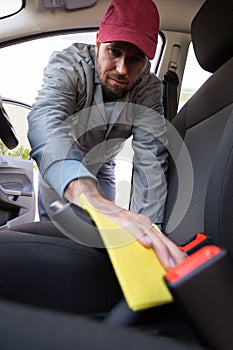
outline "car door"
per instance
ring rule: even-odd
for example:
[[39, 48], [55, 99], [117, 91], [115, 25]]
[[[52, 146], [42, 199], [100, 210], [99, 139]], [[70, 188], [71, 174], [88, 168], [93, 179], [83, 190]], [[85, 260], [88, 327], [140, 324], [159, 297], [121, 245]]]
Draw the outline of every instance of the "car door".
[[[18, 102], [10, 100], [3, 100], [3, 102], [0, 113], [1, 128], [0, 155], [0, 230], [20, 224], [28, 222], [34, 221], [35, 217], [35, 198], [33, 161], [29, 159], [30, 150], [27, 142], [25, 133], [21, 131], [26, 129], [22, 126], [27, 122], [25, 116], [28, 112], [29, 107]], [[9, 119], [9, 114], [13, 118]], [[12, 120], [16, 121], [15, 124]]]

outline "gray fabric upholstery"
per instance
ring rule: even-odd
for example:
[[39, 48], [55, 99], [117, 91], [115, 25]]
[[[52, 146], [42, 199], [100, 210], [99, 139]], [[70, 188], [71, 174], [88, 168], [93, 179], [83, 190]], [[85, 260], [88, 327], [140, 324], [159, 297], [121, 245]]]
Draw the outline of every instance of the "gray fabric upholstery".
[[[233, 196], [229, 196], [233, 187], [232, 153], [233, 141], [232, 133], [228, 132], [233, 128], [233, 82], [232, 78], [233, 66], [232, 50], [233, 46], [231, 30], [229, 39], [229, 31], [233, 23], [233, 13], [229, 7], [231, 0], [216, 1], [212, 0], [207, 0], [194, 20], [192, 27], [193, 46], [198, 48], [196, 52], [197, 58], [206, 62], [205, 66], [211, 71], [216, 68], [213, 74], [193, 96], [176, 116], [172, 123], [182, 138], [188, 150], [192, 162], [193, 178], [193, 187], [191, 199], [186, 212], [179, 200], [179, 193], [187, 184], [180, 181], [176, 165], [183, 146], [181, 142], [172, 153], [176, 155], [171, 161], [169, 176], [169, 190], [167, 202], [165, 230], [170, 238], [178, 244], [185, 242], [198, 232], [204, 232], [213, 239], [213, 242], [222, 246], [233, 252], [232, 226], [230, 214], [233, 210]], [[223, 45], [219, 43], [220, 38], [213, 39], [212, 29], [216, 24], [216, 15], [218, 19], [217, 25], [221, 34]], [[179, 166], [179, 171], [185, 173], [188, 164], [184, 161]], [[183, 218], [178, 224], [175, 219], [179, 215]], [[173, 141], [171, 136], [170, 140], [171, 146]], [[183, 195], [181, 201], [185, 200]], [[210, 42], [210, 47], [206, 44]]]
[[63, 313], [53, 312], [50, 310], [34, 308], [0, 301], [1, 322], [0, 323], [0, 348], [3, 350], [83, 350], [150, 350], [187, 350], [194, 349], [198, 350], [205, 349], [196, 344], [192, 344], [188, 345], [170, 338], [158, 337], [131, 329], [124, 329], [120, 327], [115, 327], [82, 317]]
[[199, 12], [195, 17], [192, 23], [192, 38], [195, 52], [200, 65], [206, 70], [210, 72], [214, 72], [228, 60], [233, 56], [233, 0], [207, 0], [202, 7]]

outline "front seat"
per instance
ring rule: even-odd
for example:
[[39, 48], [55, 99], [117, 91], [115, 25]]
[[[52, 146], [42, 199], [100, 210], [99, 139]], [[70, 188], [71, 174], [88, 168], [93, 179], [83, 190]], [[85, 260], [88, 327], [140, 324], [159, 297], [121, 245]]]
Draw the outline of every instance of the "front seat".
[[[193, 20], [192, 25], [192, 40], [197, 59], [202, 68], [214, 74], [206, 81], [175, 117], [170, 128], [170, 148], [173, 156], [168, 179], [169, 184], [164, 232], [177, 244], [181, 244], [190, 239], [198, 232], [205, 232], [215, 244], [225, 248], [233, 254], [233, 222], [232, 218], [233, 208], [233, 198], [232, 194], [233, 182], [233, 66], [233, 0], [207, 0]], [[181, 140], [175, 135], [173, 127], [178, 131]]]

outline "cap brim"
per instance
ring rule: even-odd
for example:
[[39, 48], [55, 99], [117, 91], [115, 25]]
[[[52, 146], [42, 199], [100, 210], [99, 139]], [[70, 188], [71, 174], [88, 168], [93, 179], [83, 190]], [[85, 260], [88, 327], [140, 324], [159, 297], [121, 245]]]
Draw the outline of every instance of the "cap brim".
[[100, 28], [99, 32], [98, 39], [101, 43], [108, 42], [119, 41], [128, 42], [137, 46], [149, 59], [153, 59], [155, 55], [156, 49], [156, 45], [154, 41], [148, 37], [140, 33], [135, 34], [135, 30], [130, 28], [119, 26], [116, 31], [116, 26], [106, 25], [105, 23], [105, 27], [104, 29]]

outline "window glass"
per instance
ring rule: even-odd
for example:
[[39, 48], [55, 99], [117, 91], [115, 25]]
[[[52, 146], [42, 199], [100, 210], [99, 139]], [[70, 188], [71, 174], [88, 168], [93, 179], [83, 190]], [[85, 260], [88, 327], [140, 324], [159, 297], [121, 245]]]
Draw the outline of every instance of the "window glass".
[[19, 11], [22, 7], [23, 3], [22, 4], [22, 0], [12, 0], [8, 1], [4, 0], [6, 1], [1, 1], [0, 6], [0, 18], [3, 18], [14, 14]]
[[95, 42], [95, 32], [91, 32], [89, 33], [84, 33], [64, 35], [38, 39], [23, 43], [3, 48], [0, 51], [0, 93], [2, 96], [17, 100], [31, 105], [34, 101], [39, 89], [41, 88], [43, 75], [43, 70], [47, 64], [52, 52], [57, 50], [61, 50], [69, 46], [75, 41], [91, 43]]
[[[41, 88], [43, 75], [43, 70], [47, 64], [52, 52], [57, 50], [61, 50], [75, 42], [81, 42], [95, 44], [96, 36], [96, 31], [92, 32], [78, 33], [73, 34], [62, 35], [33, 40], [31, 41], [14, 45], [0, 49], [0, 94], [4, 97], [18, 100], [31, 105], [34, 101], [39, 89]], [[158, 46], [155, 57], [151, 62], [151, 70], [155, 71], [161, 54], [162, 44], [162, 40], [159, 36]]]
[[151, 60], [151, 70], [150, 68], [151, 72], [152, 72], [156, 73], [159, 61], [159, 60], [161, 56], [163, 45], [164, 43], [162, 38], [160, 34], [158, 37], [158, 41], [156, 51], [155, 56], [153, 60]]
[[[27, 106], [15, 103], [11, 101], [3, 101], [3, 106], [7, 114], [8, 115], [13, 126], [19, 142], [19, 146], [18, 149], [21, 145], [24, 149], [30, 149], [29, 140], [28, 142], [26, 130], [27, 132], [27, 115], [31, 109]], [[15, 152], [17, 155], [18, 150], [17, 148], [16, 152], [15, 151], [9, 151], [6, 153], [10, 153], [12, 156]]]
[[192, 42], [189, 47], [189, 49], [186, 63], [182, 82], [181, 89], [179, 104], [179, 105], [178, 109], [182, 109], [181, 108], [187, 101], [196, 91], [211, 75], [212, 74], [202, 69], [199, 64], [196, 58], [193, 47]]
[[[42, 85], [43, 71], [53, 51], [61, 50], [69, 46], [75, 42], [81, 42], [95, 44], [96, 38], [96, 31], [91, 32], [79, 33], [48, 37], [14, 45], [0, 49], [0, 95], [8, 99], [15, 100], [31, 106], [35, 99]], [[132, 164], [132, 159], [131, 140], [128, 140], [125, 145], [122, 151], [118, 156], [116, 162], [117, 203], [126, 208], [128, 205], [130, 191]], [[27, 138], [27, 116], [29, 109], [25, 107], [19, 110], [16, 104], [5, 104], [5, 108], [11, 118], [12, 122], [15, 127], [23, 152], [29, 150], [29, 146]], [[151, 71], [156, 72], [161, 53], [163, 46], [163, 41], [160, 35], [155, 56], [151, 63]], [[19, 152], [17, 147], [16, 152]]]

